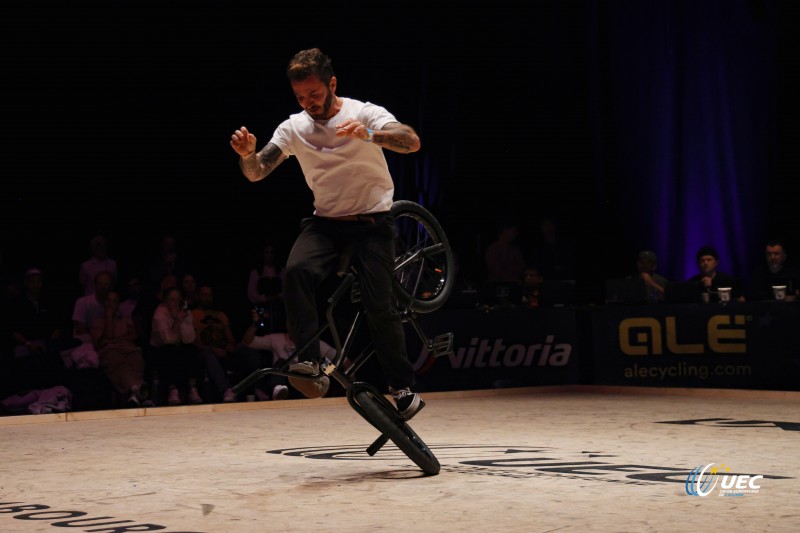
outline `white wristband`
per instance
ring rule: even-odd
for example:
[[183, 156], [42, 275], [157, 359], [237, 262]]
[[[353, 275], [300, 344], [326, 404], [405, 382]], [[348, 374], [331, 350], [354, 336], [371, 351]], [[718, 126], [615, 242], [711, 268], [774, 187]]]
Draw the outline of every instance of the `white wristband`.
[[368, 137], [367, 138], [365, 141], [366, 142], [372, 142], [374, 135], [374, 130], [370, 128], [367, 128]]

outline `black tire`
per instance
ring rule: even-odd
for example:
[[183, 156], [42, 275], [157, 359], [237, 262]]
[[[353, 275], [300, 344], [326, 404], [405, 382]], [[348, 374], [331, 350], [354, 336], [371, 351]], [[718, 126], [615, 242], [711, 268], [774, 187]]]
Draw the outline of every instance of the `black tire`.
[[405, 200], [394, 201], [391, 213], [395, 220], [398, 232], [396, 247], [394, 294], [401, 311], [408, 309], [421, 313], [428, 313], [439, 309], [447, 300], [452, 290], [455, 280], [455, 262], [453, 253], [443, 228], [433, 214], [419, 204]]
[[[371, 393], [366, 390], [360, 390], [354, 393], [354, 398], [360, 409], [356, 409], [365, 419], [383, 434], [387, 436], [401, 451], [428, 475], [437, 475], [440, 470], [440, 463], [428, 447], [408, 425], [404, 419], [389, 405], [385, 405]], [[387, 412], [390, 408], [393, 412]]]

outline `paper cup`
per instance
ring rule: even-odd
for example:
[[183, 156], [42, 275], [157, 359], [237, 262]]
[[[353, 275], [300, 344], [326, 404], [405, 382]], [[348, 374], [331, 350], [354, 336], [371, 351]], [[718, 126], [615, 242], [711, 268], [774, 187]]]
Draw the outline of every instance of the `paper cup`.
[[784, 285], [777, 285], [772, 287], [775, 300], [785, 300], [786, 294], [786, 286]]

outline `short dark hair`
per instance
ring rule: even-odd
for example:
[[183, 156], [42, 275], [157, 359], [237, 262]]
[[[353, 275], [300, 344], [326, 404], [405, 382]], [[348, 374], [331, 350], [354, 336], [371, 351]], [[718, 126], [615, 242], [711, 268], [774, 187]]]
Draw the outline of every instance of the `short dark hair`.
[[717, 251], [714, 247], [709, 245], [705, 245], [700, 248], [697, 253], [696, 257], [696, 261], [699, 262], [702, 256], [712, 256], [716, 260], [720, 259]]
[[302, 81], [315, 74], [323, 83], [328, 84], [334, 75], [331, 59], [318, 48], [312, 48], [296, 53], [291, 59], [287, 67], [287, 75], [290, 81]]
[[767, 246], [769, 247], [780, 246], [785, 253], [786, 251], [786, 247], [783, 241], [779, 239], [771, 239], [769, 240], [768, 240], [765, 247]]

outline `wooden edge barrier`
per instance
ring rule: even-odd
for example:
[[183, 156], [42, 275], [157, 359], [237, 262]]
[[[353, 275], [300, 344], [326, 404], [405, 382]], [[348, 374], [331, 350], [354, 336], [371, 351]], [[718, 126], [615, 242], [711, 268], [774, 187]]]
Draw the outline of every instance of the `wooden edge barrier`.
[[[589, 385], [559, 385], [555, 386], [522, 387], [434, 392], [421, 392], [428, 401], [474, 398], [551, 394], [583, 394], [677, 396], [763, 400], [777, 400], [800, 401], [800, 391], [786, 391], [739, 389], [679, 388], [667, 387], [644, 387]], [[94, 411], [84, 411], [48, 414], [0, 416], [0, 426], [111, 419], [192, 414], [204, 414], [276, 409], [322, 407], [348, 404], [344, 396], [328, 398], [210, 404], [148, 407]]]

